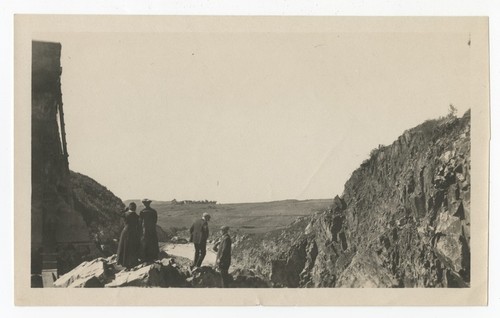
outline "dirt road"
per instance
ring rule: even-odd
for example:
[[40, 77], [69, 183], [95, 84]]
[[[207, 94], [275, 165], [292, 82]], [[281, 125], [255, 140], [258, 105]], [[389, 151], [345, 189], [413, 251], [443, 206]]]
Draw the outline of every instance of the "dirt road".
[[[193, 260], [194, 254], [194, 244], [184, 244], [166, 243], [161, 249], [170, 255], [178, 256], [186, 258]], [[216, 258], [216, 253], [213, 249], [213, 244], [207, 244], [207, 252], [202, 265], [207, 265], [214, 266]]]

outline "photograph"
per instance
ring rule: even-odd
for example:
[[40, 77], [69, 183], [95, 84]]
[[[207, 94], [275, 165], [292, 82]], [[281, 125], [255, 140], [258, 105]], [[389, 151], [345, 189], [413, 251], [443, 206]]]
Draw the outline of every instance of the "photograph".
[[[87, 296], [85, 304], [101, 304], [100, 293], [173, 293], [186, 298], [191, 289], [200, 295], [238, 295], [233, 304], [244, 304], [246, 293], [268, 297], [270, 304], [367, 304], [391, 302], [405, 304], [481, 304], [486, 302], [487, 271], [489, 130], [488, 19], [480, 17], [401, 18], [275, 17], [109, 16], [19, 15], [15, 16], [15, 146], [16, 184], [23, 189], [15, 195], [15, 262], [22, 265], [16, 275], [18, 303], [43, 305], [64, 300], [35, 295], [68, 294], [67, 304], [81, 304], [78, 294]], [[349, 299], [358, 292], [363, 293], [361, 300]], [[425, 293], [427, 297], [410, 297], [414, 293]], [[138, 304], [152, 304], [154, 297]]]

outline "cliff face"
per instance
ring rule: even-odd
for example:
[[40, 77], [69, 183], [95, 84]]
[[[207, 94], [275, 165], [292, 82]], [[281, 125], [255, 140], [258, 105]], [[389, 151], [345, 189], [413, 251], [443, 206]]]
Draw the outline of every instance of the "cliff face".
[[[340, 286], [362, 286], [368, 279], [355, 268], [374, 269], [392, 279], [383, 284], [410, 287], [466, 287], [470, 280], [470, 111], [462, 119], [448, 118], [438, 121], [429, 121], [405, 133], [390, 146], [378, 150], [365, 165], [355, 171], [345, 186], [344, 199], [348, 208], [342, 213], [346, 220], [345, 232], [349, 242], [357, 248], [357, 255], [338, 281]], [[369, 260], [378, 260], [375, 264], [365, 265]]]
[[461, 118], [449, 117], [443, 119], [428, 121], [406, 132], [391, 145], [374, 149], [370, 157], [354, 172], [346, 183], [343, 195], [334, 199], [331, 210], [299, 219], [287, 230], [268, 233], [259, 239], [242, 239], [235, 249], [235, 253], [238, 262], [255, 268], [265, 275], [269, 275], [275, 286], [302, 287], [466, 287], [470, 283], [470, 111]]
[[32, 272], [40, 273], [42, 269], [57, 269], [61, 246], [70, 246], [74, 249], [84, 252], [89, 252], [91, 248], [89, 235], [86, 224], [80, 215], [74, 210], [64, 133], [60, 79], [61, 70], [60, 61], [61, 45], [57, 43], [38, 42], [34, 41], [32, 45], [32, 201], [31, 221]]
[[63, 274], [84, 261], [103, 255], [115, 253], [117, 242], [122, 226], [119, 212], [123, 210], [124, 204], [108, 190], [90, 178], [77, 173], [70, 172], [65, 139], [65, 132], [60, 77], [62, 70], [60, 63], [61, 47], [59, 43], [38, 42], [34, 41], [32, 45], [32, 197], [31, 224], [31, 272], [36, 275], [48, 270], [54, 274]]

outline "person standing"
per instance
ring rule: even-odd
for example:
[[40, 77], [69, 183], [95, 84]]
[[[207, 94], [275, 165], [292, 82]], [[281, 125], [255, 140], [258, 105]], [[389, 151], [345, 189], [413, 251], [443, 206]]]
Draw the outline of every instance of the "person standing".
[[194, 242], [195, 252], [193, 264], [190, 268], [200, 267], [206, 254], [206, 245], [209, 234], [208, 221], [210, 221], [211, 217], [208, 213], [204, 212], [201, 219], [196, 220], [193, 224], [190, 229], [190, 242]]
[[231, 262], [231, 248], [232, 242], [230, 237], [228, 233], [230, 228], [227, 226], [222, 226], [220, 230], [221, 230], [221, 237], [218, 244], [213, 248], [217, 250], [216, 265], [220, 272], [222, 277], [223, 287], [228, 287], [230, 279], [230, 275], [228, 274], [228, 270], [230, 266]]
[[117, 256], [117, 264], [121, 265], [129, 269], [135, 266], [139, 263], [140, 237], [140, 232], [139, 217], [136, 213], [136, 204], [132, 201], [122, 216], [124, 220], [125, 225], [121, 233], [118, 247]]
[[141, 247], [141, 257], [143, 261], [149, 263], [154, 261], [158, 258], [159, 252], [158, 240], [157, 235], [156, 229], [157, 217], [157, 211], [151, 208], [150, 205], [152, 201], [148, 199], [143, 199], [142, 202], [145, 207], [140, 213], [140, 221], [142, 230]]

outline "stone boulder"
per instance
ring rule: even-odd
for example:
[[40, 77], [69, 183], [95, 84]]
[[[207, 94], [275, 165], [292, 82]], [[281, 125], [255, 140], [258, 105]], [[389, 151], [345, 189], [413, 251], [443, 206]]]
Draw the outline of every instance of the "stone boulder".
[[151, 264], [142, 264], [135, 267], [129, 270], [125, 269], [117, 273], [115, 279], [109, 283], [104, 286], [106, 287], [132, 287], [130, 286], [139, 287], [164, 287], [165, 285], [164, 279], [162, 275], [162, 265], [157, 263]]
[[229, 288], [266, 288], [271, 287], [269, 282], [259, 275], [257, 275], [254, 271], [247, 269], [237, 269], [230, 274], [233, 279], [229, 284]]
[[222, 287], [222, 278], [221, 274], [211, 267], [207, 266], [203, 266], [192, 271], [192, 277], [188, 278], [187, 280], [192, 287], [199, 288], [215, 287], [220, 288]]
[[447, 212], [443, 212], [439, 216], [437, 223], [435, 242], [434, 242], [436, 251], [446, 265], [458, 273], [466, 268], [469, 256], [468, 246], [465, 239], [462, 234], [462, 223], [459, 217], [451, 215]]
[[186, 280], [188, 276], [184, 271], [178, 268], [175, 264], [170, 264], [172, 265], [164, 266], [162, 269], [162, 274], [164, 281], [165, 285], [161, 287], [189, 287], [189, 283]]
[[[143, 263], [131, 269], [126, 269], [121, 266], [116, 264], [116, 254], [106, 258], [98, 258], [90, 262], [84, 262], [69, 272], [62, 276], [54, 282], [54, 287], [157, 287], [187, 287], [190, 285], [186, 280], [189, 275], [188, 267], [184, 266], [184, 260], [180, 260], [181, 264], [178, 264], [174, 258], [165, 258], [160, 261], [150, 264]], [[34, 287], [37, 285], [35, 281]]]
[[82, 263], [74, 269], [58, 278], [54, 283], [54, 287], [67, 287], [71, 288], [80, 287], [104, 287], [105, 284], [111, 281], [114, 277], [113, 270], [104, 258], [98, 258], [91, 261]]
[[188, 263], [184, 258], [165, 258], [161, 260], [161, 264], [163, 265], [161, 270], [165, 285], [164, 287], [188, 287], [189, 285], [186, 280], [190, 274], [189, 269], [190, 259]]
[[381, 261], [377, 254], [373, 253], [369, 253], [365, 254], [359, 254], [354, 257], [350, 265], [342, 272], [337, 281], [336, 287], [359, 288], [386, 288], [398, 286], [398, 282], [394, 276], [383, 266]]

